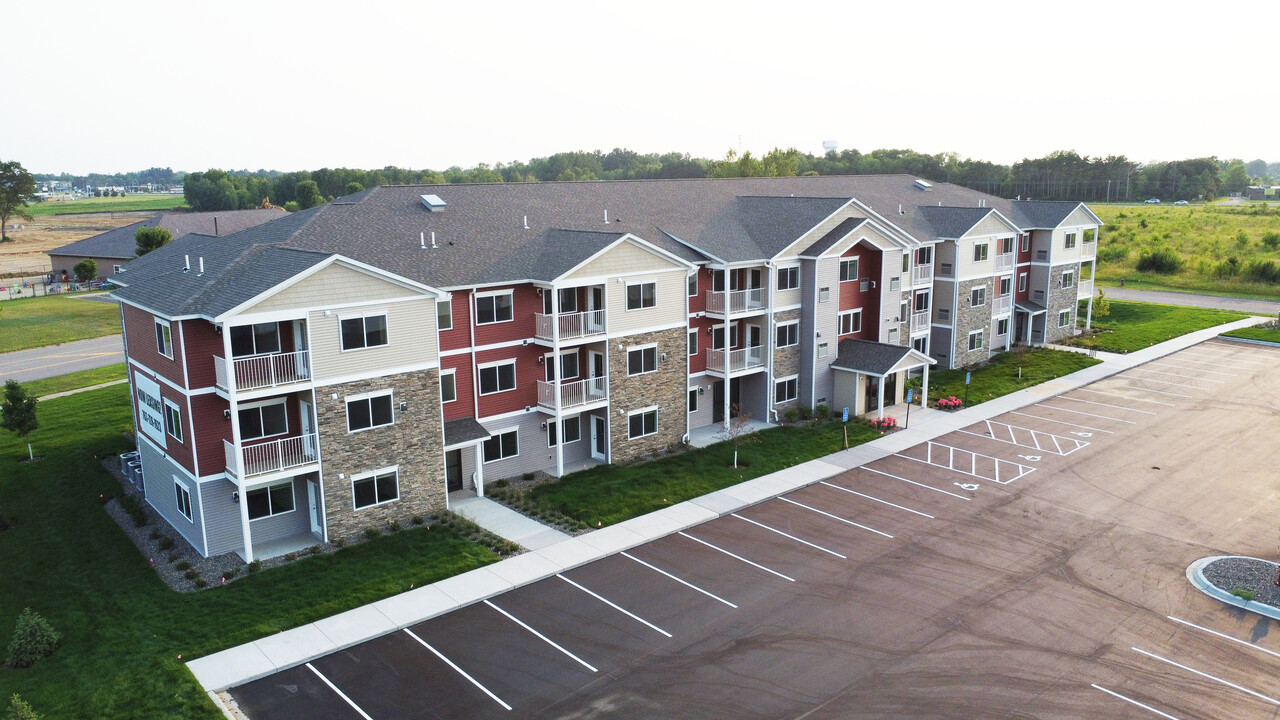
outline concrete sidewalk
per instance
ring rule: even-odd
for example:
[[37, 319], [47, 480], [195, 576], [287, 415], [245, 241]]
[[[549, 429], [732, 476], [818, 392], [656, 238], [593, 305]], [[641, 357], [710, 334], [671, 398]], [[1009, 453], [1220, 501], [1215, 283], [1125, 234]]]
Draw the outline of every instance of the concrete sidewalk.
[[479, 497], [468, 491], [457, 491], [449, 495], [449, 509], [494, 534], [513, 542], [529, 550], [537, 550], [570, 539], [570, 535], [545, 525], [490, 499]]
[[733, 486], [599, 530], [551, 544], [545, 547], [350, 611], [189, 662], [188, 668], [217, 701], [214, 693], [418, 623], [459, 608], [765, 501], [954, 431], [1089, 384], [1216, 337], [1221, 332], [1265, 322], [1268, 318], [1250, 318], [1179, 337], [1133, 353], [1112, 356], [1096, 366], [953, 413], [937, 411], [912, 412], [910, 427], [862, 445]]

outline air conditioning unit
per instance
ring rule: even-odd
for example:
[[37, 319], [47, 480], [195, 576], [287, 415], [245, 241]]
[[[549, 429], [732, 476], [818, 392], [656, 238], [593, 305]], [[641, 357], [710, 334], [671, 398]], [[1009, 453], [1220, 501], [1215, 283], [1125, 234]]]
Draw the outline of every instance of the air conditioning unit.
[[128, 477], [130, 463], [138, 460], [140, 454], [136, 451], [124, 453], [119, 456], [120, 466], [119, 466], [121, 474]]
[[142, 476], [142, 466], [140, 462], [135, 460], [128, 463], [128, 469], [127, 476], [131, 483], [137, 485], [141, 482]]

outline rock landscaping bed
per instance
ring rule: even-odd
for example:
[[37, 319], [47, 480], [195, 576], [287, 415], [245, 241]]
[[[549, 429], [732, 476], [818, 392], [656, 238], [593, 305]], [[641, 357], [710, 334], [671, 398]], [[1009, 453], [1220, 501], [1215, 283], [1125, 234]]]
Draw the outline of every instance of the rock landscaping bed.
[[1205, 579], [1219, 589], [1243, 599], [1266, 604], [1280, 609], [1280, 586], [1276, 586], [1278, 567], [1276, 563], [1253, 558], [1237, 557], [1229, 557], [1216, 560], [1204, 566], [1202, 572]]

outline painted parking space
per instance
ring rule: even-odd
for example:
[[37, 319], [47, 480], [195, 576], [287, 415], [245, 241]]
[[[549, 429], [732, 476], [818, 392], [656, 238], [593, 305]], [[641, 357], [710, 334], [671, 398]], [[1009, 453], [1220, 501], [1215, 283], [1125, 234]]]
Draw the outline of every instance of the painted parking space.
[[307, 665], [300, 665], [237, 688], [236, 697], [242, 711], [251, 718], [270, 718], [274, 720], [314, 720], [318, 718], [333, 718], [337, 720], [367, 720], [367, 716], [358, 707], [353, 707], [343, 695], [332, 686], [331, 682]]
[[1065, 456], [1088, 446], [1089, 442], [1085, 438], [1092, 438], [1092, 431], [1076, 430], [1067, 430], [1065, 434], [1058, 434], [1018, 424], [996, 420], [987, 420], [978, 425], [963, 429], [959, 432], [979, 437], [988, 438], [996, 441], [1032, 450], [1039, 454], [1047, 453], [1052, 455]]

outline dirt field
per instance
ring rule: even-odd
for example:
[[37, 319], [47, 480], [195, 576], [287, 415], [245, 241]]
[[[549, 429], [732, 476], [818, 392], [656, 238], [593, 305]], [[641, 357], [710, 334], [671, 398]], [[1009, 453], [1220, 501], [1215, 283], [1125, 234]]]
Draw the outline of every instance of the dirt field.
[[36, 217], [34, 221], [10, 220], [11, 224], [18, 223], [23, 225], [22, 229], [7, 232], [14, 242], [0, 245], [0, 277], [46, 274], [50, 271], [50, 262], [46, 251], [119, 227], [137, 222], [157, 214], [151, 211], [77, 214]]

